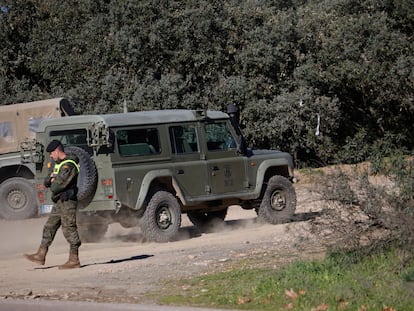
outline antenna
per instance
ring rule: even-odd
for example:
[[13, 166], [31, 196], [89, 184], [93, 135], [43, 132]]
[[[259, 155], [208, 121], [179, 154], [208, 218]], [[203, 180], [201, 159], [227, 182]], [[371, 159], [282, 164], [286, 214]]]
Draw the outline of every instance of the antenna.
[[128, 113], [127, 104], [127, 102], [124, 98], [123, 107], [124, 113]]

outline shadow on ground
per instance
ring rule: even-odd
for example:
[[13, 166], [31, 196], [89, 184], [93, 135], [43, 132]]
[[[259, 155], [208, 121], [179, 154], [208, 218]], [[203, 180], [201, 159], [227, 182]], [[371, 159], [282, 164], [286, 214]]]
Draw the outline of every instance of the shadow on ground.
[[[87, 267], [90, 266], [101, 265], [114, 264], [131, 261], [140, 260], [146, 259], [155, 256], [153, 255], [149, 255], [146, 254], [142, 255], [132, 256], [128, 258], [114, 259], [113, 259], [106, 261], [93, 263], [82, 265], [81, 264], [81, 268]], [[58, 265], [54, 265], [52, 266], [36, 267], [33, 269], [38, 270], [45, 270], [58, 267]]]

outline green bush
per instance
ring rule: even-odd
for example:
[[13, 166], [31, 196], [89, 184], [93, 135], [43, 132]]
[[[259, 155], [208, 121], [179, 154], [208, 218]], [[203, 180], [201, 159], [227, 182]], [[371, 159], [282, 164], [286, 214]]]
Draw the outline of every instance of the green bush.
[[[401, 135], [400, 145], [411, 149], [414, 142], [412, 117], [414, 111], [412, 86], [414, 82], [413, 6], [409, 0], [359, 1], [246, 1], [140, 1], [124, 0], [102, 1], [88, 0], [66, 3], [53, 0], [0, 0], [0, 89], [0, 105], [56, 97], [67, 97], [72, 100], [77, 111], [84, 113], [122, 112], [126, 102], [129, 111], [172, 108], [223, 109], [231, 102], [239, 105], [242, 124], [251, 145], [268, 148], [278, 148], [292, 153], [299, 165], [335, 163], [338, 154], [348, 162], [364, 160], [369, 156], [366, 148], [390, 133]], [[357, 153], [350, 154], [357, 143]]]

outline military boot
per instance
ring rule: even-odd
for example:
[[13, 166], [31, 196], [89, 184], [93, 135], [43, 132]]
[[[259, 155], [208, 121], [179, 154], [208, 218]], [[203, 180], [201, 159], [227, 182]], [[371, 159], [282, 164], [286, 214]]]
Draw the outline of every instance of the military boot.
[[45, 260], [48, 249], [46, 246], [40, 245], [40, 246], [37, 252], [33, 254], [24, 254], [24, 257], [31, 261], [40, 265], [44, 265], [45, 264]]
[[73, 250], [71, 249], [69, 254], [69, 258], [67, 262], [62, 265], [59, 265], [58, 268], [61, 269], [68, 269], [79, 268], [81, 267], [78, 254], [78, 250]]

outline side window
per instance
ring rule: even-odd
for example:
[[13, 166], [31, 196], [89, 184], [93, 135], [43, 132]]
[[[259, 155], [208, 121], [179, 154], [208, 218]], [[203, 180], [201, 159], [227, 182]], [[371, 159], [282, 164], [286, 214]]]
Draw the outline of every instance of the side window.
[[227, 127], [225, 122], [221, 122], [219, 123], [207, 123], [205, 126], [206, 133], [207, 147], [209, 151], [216, 151], [234, 149], [236, 148], [236, 143], [230, 131]]
[[37, 127], [38, 129], [40, 122], [48, 118], [43, 117], [39, 117], [35, 118], [36, 117], [32, 117], [28, 119], [28, 123], [29, 131], [33, 133], [36, 133]]
[[198, 152], [199, 150], [196, 131], [195, 127], [192, 125], [181, 125], [177, 126], [171, 126], [169, 129], [169, 133], [172, 151], [173, 153], [178, 154]]
[[13, 127], [11, 122], [6, 121], [4, 122], [0, 122], [0, 149], [3, 149], [3, 145], [4, 143], [4, 148], [9, 148], [5, 145], [12, 143], [14, 144], [18, 142], [17, 141], [16, 137], [13, 137]]
[[160, 153], [160, 147], [158, 131], [156, 128], [141, 128], [139, 129], [124, 129], [116, 131], [116, 137], [118, 148], [119, 154], [122, 156], [138, 156], [154, 154]]
[[0, 137], [2, 137], [4, 138], [13, 136], [13, 131], [12, 122], [6, 121], [4, 122], [0, 122]]

